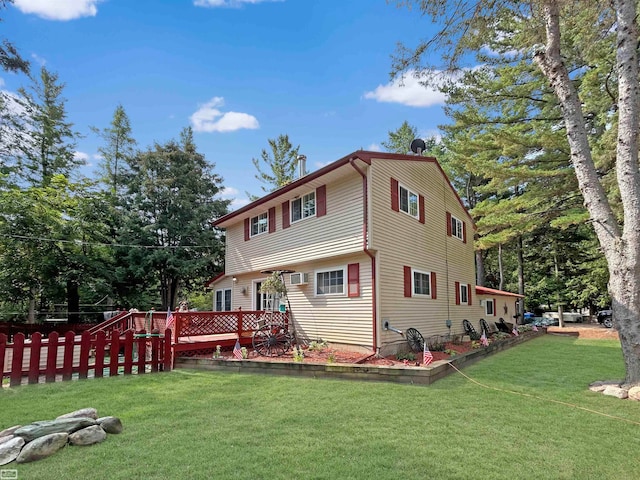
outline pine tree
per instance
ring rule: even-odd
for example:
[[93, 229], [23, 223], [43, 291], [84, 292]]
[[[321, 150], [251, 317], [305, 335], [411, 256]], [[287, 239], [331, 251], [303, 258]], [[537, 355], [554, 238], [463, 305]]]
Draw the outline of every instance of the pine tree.
[[[298, 154], [300, 146], [293, 147], [287, 134], [277, 136], [277, 139], [268, 139], [271, 152], [263, 148], [260, 159], [253, 158], [252, 161], [258, 173], [254, 177], [266, 185], [261, 186], [262, 190], [267, 193], [275, 190], [293, 181], [298, 163]], [[263, 166], [261, 167], [261, 159]]]

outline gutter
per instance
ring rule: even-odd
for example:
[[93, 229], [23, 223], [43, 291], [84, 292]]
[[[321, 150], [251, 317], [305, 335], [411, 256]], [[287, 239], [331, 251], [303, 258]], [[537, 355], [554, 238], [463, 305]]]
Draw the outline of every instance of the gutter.
[[377, 353], [378, 336], [377, 321], [377, 285], [376, 280], [377, 276], [376, 271], [376, 256], [368, 249], [368, 181], [366, 173], [353, 162], [360, 157], [354, 156], [349, 159], [350, 165], [362, 176], [363, 180], [363, 251], [371, 258], [372, 278], [372, 315], [373, 323], [372, 328], [373, 342], [372, 347], [374, 354]]

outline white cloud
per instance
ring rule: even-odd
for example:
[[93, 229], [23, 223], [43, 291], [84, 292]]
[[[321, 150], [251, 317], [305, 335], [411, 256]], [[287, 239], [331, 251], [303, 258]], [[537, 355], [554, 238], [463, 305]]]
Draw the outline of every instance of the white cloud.
[[366, 150], [368, 151], [381, 152], [382, 150], [381, 146], [375, 143], [373, 143], [369, 145]]
[[285, 0], [194, 0], [193, 4], [196, 6], [201, 7], [215, 8], [222, 7], [240, 7], [246, 4], [256, 4], [266, 2], [270, 2], [283, 1]]
[[95, 16], [97, 13], [97, 4], [103, 0], [15, 0], [14, 5], [22, 12], [26, 14], [34, 14], [44, 19], [65, 21], [88, 16]]
[[86, 163], [86, 161], [90, 158], [89, 154], [79, 151], [75, 151], [74, 154], [74, 159], [79, 160]]
[[236, 188], [230, 187], [224, 187], [219, 193], [220, 198], [224, 200], [232, 200], [229, 207], [231, 211], [235, 210], [244, 206], [250, 203], [250, 200], [247, 198], [236, 198], [241, 193]]
[[190, 119], [195, 132], [229, 132], [244, 129], [259, 129], [259, 121], [253, 116], [245, 113], [233, 112], [221, 112], [218, 108], [224, 106], [224, 99], [221, 97], [214, 97], [208, 102], [201, 106], [196, 112], [191, 115]]
[[[394, 79], [393, 81], [385, 85], [379, 85], [375, 90], [367, 92], [363, 95], [367, 99], [373, 99], [379, 102], [392, 103], [398, 103], [409, 106], [416, 107], [428, 107], [436, 105], [441, 105], [445, 103], [446, 96], [432, 86], [426, 87], [420, 83], [420, 79], [415, 77], [414, 72], [407, 72], [403, 77]], [[443, 80], [437, 79], [436, 82]]]
[[32, 53], [31, 56], [33, 60], [41, 66], [44, 66], [46, 63], [46, 59], [34, 53]]

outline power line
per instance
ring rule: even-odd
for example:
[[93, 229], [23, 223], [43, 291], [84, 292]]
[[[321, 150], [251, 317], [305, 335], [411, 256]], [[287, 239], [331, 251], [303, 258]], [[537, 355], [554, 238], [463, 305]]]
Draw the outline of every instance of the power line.
[[20, 235], [14, 235], [10, 234], [2, 235], [0, 233], [0, 237], [4, 237], [28, 240], [35, 240], [44, 242], [63, 243], [73, 244], [81, 246], [95, 246], [114, 247], [133, 248], [156, 249], [209, 249], [213, 247], [211, 246], [179, 245], [158, 246], [154, 245], [125, 244], [111, 243], [90, 242], [78, 240], [69, 240], [59, 239], [40, 237]]

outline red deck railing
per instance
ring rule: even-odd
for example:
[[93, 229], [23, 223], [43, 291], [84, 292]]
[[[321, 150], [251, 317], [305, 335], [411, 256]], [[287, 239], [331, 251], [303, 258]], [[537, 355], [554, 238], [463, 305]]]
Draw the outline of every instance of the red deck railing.
[[28, 341], [22, 333], [15, 334], [13, 343], [8, 343], [6, 334], [0, 334], [0, 378], [9, 377], [11, 386], [20, 385], [25, 378], [29, 384], [35, 383], [71, 380], [76, 373], [79, 379], [86, 379], [91, 372], [97, 378], [105, 375], [132, 374], [135, 369], [138, 374], [145, 374], [149, 365], [150, 372], [167, 371], [172, 368], [172, 358], [171, 341], [164, 341], [170, 337], [171, 332], [167, 330], [164, 335], [134, 335], [133, 330], [127, 330], [122, 339], [120, 335], [107, 335], [102, 330], [93, 335], [87, 331], [77, 337], [73, 332], [68, 332], [61, 338], [57, 332], [52, 333], [44, 340], [41, 333], [35, 332]]

